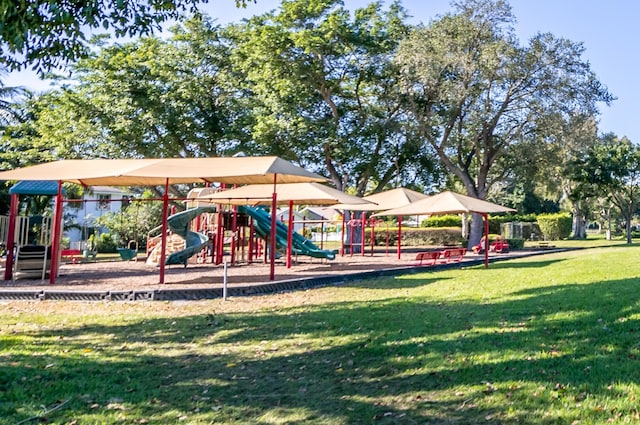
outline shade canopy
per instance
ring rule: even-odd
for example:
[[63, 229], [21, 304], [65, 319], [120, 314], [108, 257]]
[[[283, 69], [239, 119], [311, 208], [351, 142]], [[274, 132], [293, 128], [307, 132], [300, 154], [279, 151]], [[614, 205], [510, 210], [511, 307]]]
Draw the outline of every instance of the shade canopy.
[[[296, 183], [280, 184], [276, 186], [277, 200], [278, 203], [287, 203], [292, 201], [297, 204], [318, 205], [332, 205], [338, 202], [343, 203], [350, 203], [358, 205], [374, 205], [368, 201], [316, 182], [309, 182], [305, 183]], [[206, 201], [224, 204], [241, 205], [271, 204], [274, 187], [270, 184], [255, 184], [208, 194], [195, 198], [199, 201], [207, 200]]]
[[332, 206], [336, 209], [355, 211], [379, 211], [404, 206], [427, 197], [425, 194], [412, 190], [404, 188], [397, 188], [386, 191], [366, 196], [362, 198], [371, 203], [367, 204], [343, 203]]
[[483, 214], [509, 212], [515, 211], [514, 209], [506, 207], [486, 201], [449, 191], [446, 191], [436, 195], [427, 197], [402, 207], [395, 208], [377, 213], [373, 216], [403, 215], [423, 215], [446, 214], [475, 213]]
[[57, 195], [58, 191], [58, 183], [55, 181], [41, 181], [35, 180], [33, 181], [21, 181], [12, 186], [9, 190], [9, 193], [13, 195], [42, 195], [53, 196]]
[[64, 160], [0, 172], [0, 180], [49, 180], [70, 182], [90, 186], [100, 185], [109, 186], [144, 186], [159, 185], [179, 183], [216, 182], [232, 184], [271, 183], [326, 182], [326, 178], [306, 170], [278, 157], [265, 157], [193, 158], [141, 159], [118, 159]]

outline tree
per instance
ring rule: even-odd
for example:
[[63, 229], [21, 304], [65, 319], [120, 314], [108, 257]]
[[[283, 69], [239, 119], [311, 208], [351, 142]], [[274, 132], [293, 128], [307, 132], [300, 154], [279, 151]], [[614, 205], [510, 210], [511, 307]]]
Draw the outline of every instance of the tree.
[[32, 104], [33, 124], [42, 144], [56, 147], [57, 158], [190, 157], [230, 155], [242, 149], [242, 143], [250, 138], [247, 131], [245, 97], [235, 89], [235, 76], [230, 74], [228, 59], [230, 55], [227, 47], [220, 40], [219, 29], [206, 20], [194, 19], [174, 29], [174, 37], [167, 40], [150, 37], [121, 45], [104, 46], [91, 57], [83, 59], [73, 67], [76, 84], [45, 95], [42, 101]]
[[[283, 2], [280, 12], [267, 14], [230, 28], [229, 33], [238, 47], [233, 51], [235, 64], [243, 74], [247, 89], [253, 97], [252, 109], [256, 122], [252, 129], [255, 145], [252, 151], [279, 155], [302, 163], [314, 170], [328, 174], [338, 188], [355, 187], [358, 194], [378, 191], [393, 183], [419, 182], [429, 184], [436, 170], [431, 151], [419, 141], [416, 129], [401, 107], [400, 94], [397, 90], [397, 70], [390, 61], [398, 43], [407, 34], [406, 13], [398, 3], [393, 3], [387, 11], [382, 11], [380, 1], [356, 10], [353, 16], [343, 8], [341, 0], [322, 0], [313, 2], [296, 0]], [[421, 173], [426, 169], [432, 173]]]
[[117, 212], [111, 212], [98, 217], [94, 220], [94, 224], [100, 226], [107, 228], [111, 235], [115, 237], [115, 241], [121, 246], [126, 246], [129, 241], [136, 241], [140, 247], [146, 244], [146, 235], [153, 229], [161, 225], [162, 221], [162, 203], [150, 200], [155, 196], [148, 189], [140, 197], [135, 199], [128, 205]]
[[603, 197], [608, 199], [618, 208], [625, 223], [625, 231], [628, 244], [632, 244], [631, 229], [631, 222], [640, 202], [640, 148], [626, 138], [619, 139], [614, 134], [610, 133], [603, 136], [600, 143], [594, 146], [582, 157], [575, 160], [573, 178], [577, 184], [576, 195], [580, 194], [584, 198], [594, 198]]
[[[456, 4], [458, 14], [448, 14], [426, 26], [415, 29], [401, 45], [395, 60], [402, 72], [402, 85], [408, 100], [408, 106], [421, 129], [424, 139], [437, 153], [444, 166], [460, 180], [470, 196], [486, 199], [493, 185], [503, 180], [511, 165], [507, 160], [511, 151], [530, 135], [540, 132], [545, 117], [551, 114], [578, 114], [595, 115], [597, 102], [609, 102], [612, 98], [593, 73], [588, 62], [582, 60], [583, 45], [548, 34], [536, 34], [526, 47], [521, 47], [514, 36], [511, 25], [513, 18], [509, 4], [501, 0], [469, 0]], [[469, 243], [476, 244], [482, 232], [480, 220], [474, 220]]]
[[[86, 55], [88, 51], [86, 31], [108, 30], [118, 37], [127, 36], [147, 35], [160, 28], [161, 24], [169, 20], [177, 19], [187, 13], [197, 12], [196, 6], [207, 0], [110, 0], [64, 1], [34, 0], [24, 1], [0, 0], [0, 52], [0, 64], [13, 70], [25, 68], [30, 65], [37, 71], [41, 73], [78, 59]], [[236, 6], [246, 6], [246, 0], [236, 0]]]

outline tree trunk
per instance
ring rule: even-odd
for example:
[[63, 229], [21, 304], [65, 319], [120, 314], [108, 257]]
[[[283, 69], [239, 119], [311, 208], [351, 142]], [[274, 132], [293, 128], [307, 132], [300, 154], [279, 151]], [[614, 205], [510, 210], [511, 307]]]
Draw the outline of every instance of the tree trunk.
[[574, 202], [572, 208], [573, 218], [572, 227], [573, 239], [586, 239], [586, 224], [584, 215], [581, 206], [580, 202]]
[[483, 219], [481, 214], [473, 213], [471, 223], [471, 229], [469, 237], [468, 247], [466, 248], [470, 249], [475, 245], [479, 244], [480, 240], [482, 237], [484, 229]]

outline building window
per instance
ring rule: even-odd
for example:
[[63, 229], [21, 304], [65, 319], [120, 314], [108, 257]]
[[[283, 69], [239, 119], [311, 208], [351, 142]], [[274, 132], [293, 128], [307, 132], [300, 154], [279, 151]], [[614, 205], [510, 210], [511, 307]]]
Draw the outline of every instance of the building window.
[[103, 210], [110, 210], [110, 207], [111, 195], [98, 195], [98, 209]]

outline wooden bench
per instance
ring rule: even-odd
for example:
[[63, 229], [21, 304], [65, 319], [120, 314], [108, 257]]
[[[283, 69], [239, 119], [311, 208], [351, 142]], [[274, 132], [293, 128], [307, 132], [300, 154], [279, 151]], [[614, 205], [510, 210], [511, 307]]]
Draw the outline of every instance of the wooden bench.
[[446, 249], [442, 251], [441, 256], [442, 260], [439, 262], [444, 263], [449, 263], [453, 261], [456, 262], [461, 262], [467, 252], [466, 248], [455, 248], [453, 249]]
[[[417, 266], [428, 265], [434, 265], [440, 257], [441, 253], [440, 251], [427, 251], [423, 252], [418, 252], [415, 259], [420, 261], [419, 262], [418, 264], [414, 264]], [[424, 261], [431, 261], [431, 263], [429, 264], [423, 264]]]

